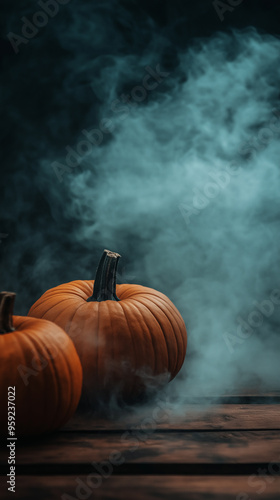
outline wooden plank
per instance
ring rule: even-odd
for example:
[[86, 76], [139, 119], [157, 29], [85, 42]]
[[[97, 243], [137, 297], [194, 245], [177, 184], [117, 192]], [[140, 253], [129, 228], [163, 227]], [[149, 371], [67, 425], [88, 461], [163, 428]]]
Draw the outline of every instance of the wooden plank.
[[[205, 387], [205, 389], [203, 393], [190, 394], [186, 393], [180, 396], [180, 404], [197, 404], [201, 405], [206, 404], [274, 404], [280, 404], [280, 390], [262, 390], [258, 387], [244, 388], [236, 390], [230, 389], [224, 391], [223, 394], [213, 393]], [[164, 399], [168, 398], [172, 401], [172, 392], [164, 392], [158, 394], [159, 398], [163, 397]], [[155, 398], [155, 404], [158, 402]], [[176, 405], [176, 400], [174, 402]]]
[[189, 397], [184, 399], [184, 402], [190, 404], [202, 404], [206, 403], [211, 404], [261, 404], [280, 404], [280, 395], [275, 393], [268, 395], [270, 394], [263, 395], [259, 394], [253, 395], [254, 394], [244, 395], [232, 395], [216, 396], [194, 397]]
[[234, 392], [221, 395], [217, 394], [208, 394], [193, 396], [187, 395], [182, 399], [181, 403], [184, 404], [280, 404], [280, 392], [276, 391], [264, 393], [260, 392], [248, 391], [243, 390], [245, 392], [235, 393]]
[[[227, 476], [219, 477], [195, 476], [167, 476], [163, 477], [155, 476], [142, 477], [132, 476], [128, 477], [112, 476], [108, 478], [101, 477], [92, 484], [87, 476], [77, 476], [68, 476], [41, 477], [31, 476], [16, 476], [16, 493], [12, 494], [6, 491], [6, 486], [2, 483], [0, 490], [0, 495], [2, 500], [13, 498], [23, 500], [72, 500], [80, 498], [92, 500], [144, 500], [187, 500], [258, 500], [262, 498], [266, 500], [279, 500], [280, 484], [280, 478], [271, 476], [263, 477], [259, 476], [253, 480], [247, 477], [237, 476], [231, 477]], [[85, 495], [78, 496], [77, 484], [87, 489], [79, 491]], [[98, 488], [94, 487], [98, 484]]]
[[[63, 466], [63, 471], [67, 470], [67, 466], [80, 466], [79, 470], [89, 467], [92, 462], [99, 462], [111, 459], [117, 453], [122, 463], [126, 466], [130, 464], [168, 464], [168, 466], [182, 464], [256, 464], [274, 462], [280, 462], [280, 436], [279, 431], [251, 431], [189, 432], [175, 431], [171, 433], [155, 432], [148, 434], [126, 431], [122, 434], [108, 433], [97, 434], [77, 433], [61, 433], [28, 443], [24, 446], [18, 441], [16, 450], [17, 472], [32, 470], [32, 466], [37, 468], [37, 472], [43, 470], [47, 465], [52, 466], [47, 470], [59, 471], [59, 465]], [[7, 467], [7, 451], [2, 450], [0, 457], [1, 470], [5, 471]], [[116, 464], [116, 469], [120, 466]], [[20, 469], [21, 464], [24, 468]]]
[[189, 405], [181, 408], [176, 412], [169, 407], [158, 411], [151, 409], [138, 410], [138, 412], [130, 414], [128, 413], [114, 420], [96, 418], [92, 412], [82, 413], [76, 413], [61, 431], [65, 432], [73, 431], [96, 432], [111, 430], [118, 431], [129, 429], [137, 429], [145, 431], [144, 429], [173, 430], [255, 430], [280, 429], [280, 405], [239, 405], [209, 406]]
[[249, 387], [241, 389], [240, 387], [237, 391], [235, 390], [229, 390], [225, 392], [224, 393], [225, 396], [239, 396], [237, 395], [244, 396], [248, 396], [252, 397], [256, 396], [271, 397], [275, 397], [280, 396], [280, 389], [268, 390], [265, 391], [260, 389], [260, 387], [255, 387], [247, 388]]

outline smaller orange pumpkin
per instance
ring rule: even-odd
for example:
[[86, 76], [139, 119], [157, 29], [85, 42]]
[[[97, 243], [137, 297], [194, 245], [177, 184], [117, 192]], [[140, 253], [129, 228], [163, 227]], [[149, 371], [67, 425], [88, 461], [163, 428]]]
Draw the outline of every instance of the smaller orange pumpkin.
[[10, 292], [0, 292], [0, 402], [1, 406], [0, 419], [0, 432], [2, 436], [24, 435], [31, 435], [52, 431], [63, 425], [74, 413], [79, 402], [82, 388], [82, 367], [73, 342], [60, 327], [49, 321], [27, 317], [12, 316], [15, 294]]

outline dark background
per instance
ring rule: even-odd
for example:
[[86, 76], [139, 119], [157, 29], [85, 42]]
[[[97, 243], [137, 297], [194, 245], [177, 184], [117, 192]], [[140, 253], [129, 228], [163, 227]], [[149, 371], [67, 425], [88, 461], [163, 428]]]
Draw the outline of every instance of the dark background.
[[[217, 391], [250, 382], [272, 387], [278, 380], [279, 315], [277, 310], [244, 342], [230, 351], [224, 337], [226, 332], [236, 333], [238, 314], [245, 318], [254, 308], [253, 302], [266, 300], [273, 289], [280, 287], [278, 276], [279, 194], [279, 134], [268, 144], [258, 149], [253, 162], [244, 157], [246, 177], [233, 186], [233, 191], [224, 192], [187, 225], [180, 211], [180, 203], [191, 200], [193, 186], [200, 181], [203, 189], [204, 166], [235, 159], [240, 144], [258, 132], [273, 116], [272, 110], [280, 109], [279, 64], [280, 4], [272, 0], [246, 0], [225, 14], [222, 22], [210, 1], [102, 1], [72, 0], [66, 5], [60, 5], [59, 12], [15, 53], [7, 37], [10, 31], [22, 36], [23, 15], [29, 19], [41, 9], [36, 1], [1, 2], [1, 179], [1, 288], [17, 292], [16, 313], [25, 315], [32, 304], [46, 289], [74, 279], [92, 279], [103, 247], [121, 253], [119, 282], [135, 282], [161, 290], [173, 300], [183, 315], [189, 332], [189, 354], [191, 361], [181, 378], [184, 385], [186, 376], [204, 386], [205, 380]], [[54, 172], [53, 161], [65, 164], [66, 146], [74, 148], [83, 137], [82, 130], [98, 128], [101, 118], [113, 117], [113, 126], [96, 148], [60, 180]], [[112, 102], [141, 84], [148, 65], [154, 69], [158, 64], [169, 76], [141, 102], [130, 102], [126, 117], [112, 111]], [[258, 153], [271, 160], [267, 167], [261, 157], [258, 167]], [[185, 178], [181, 169], [182, 162], [189, 166]], [[248, 123], [244, 123], [253, 107], [254, 111]], [[195, 93], [196, 80], [201, 91]]]

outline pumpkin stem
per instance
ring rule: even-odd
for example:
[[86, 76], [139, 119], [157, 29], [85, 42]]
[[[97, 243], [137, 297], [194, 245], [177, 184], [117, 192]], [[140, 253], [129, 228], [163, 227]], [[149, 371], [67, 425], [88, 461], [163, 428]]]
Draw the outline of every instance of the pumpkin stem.
[[0, 334], [11, 332], [15, 330], [13, 326], [13, 312], [15, 297], [16, 293], [9, 292], [3, 291], [5, 292], [0, 292]]
[[118, 261], [121, 256], [119, 254], [105, 249], [102, 256], [97, 269], [96, 276], [94, 284], [93, 295], [87, 299], [88, 302], [93, 301], [97, 301], [99, 302], [109, 300], [120, 301], [116, 294], [116, 277]]

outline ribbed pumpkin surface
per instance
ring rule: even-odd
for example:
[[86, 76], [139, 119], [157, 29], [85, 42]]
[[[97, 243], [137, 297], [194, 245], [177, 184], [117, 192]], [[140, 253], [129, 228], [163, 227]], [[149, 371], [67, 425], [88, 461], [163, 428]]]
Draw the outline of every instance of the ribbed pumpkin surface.
[[179, 371], [185, 358], [187, 343], [187, 336], [185, 324], [179, 312], [172, 302], [163, 294], [152, 289], [138, 285], [124, 284], [115, 286], [119, 301], [109, 300], [86, 302], [93, 293], [94, 280], [84, 281], [79, 280], [63, 284], [45, 292], [30, 309], [29, 316], [47, 319], [54, 322], [65, 330], [73, 340], [80, 358], [84, 375], [83, 395], [90, 401], [98, 396], [111, 395], [118, 392], [126, 399], [132, 398], [143, 390], [144, 385], [155, 384], [155, 377], [166, 374], [167, 378], [172, 379]]
[[[79, 402], [82, 388], [82, 369], [80, 361], [73, 343], [63, 330], [51, 322], [28, 317], [13, 316], [13, 324], [15, 331], [0, 334], [0, 400], [7, 408], [8, 388], [15, 386], [15, 417], [16, 435], [26, 435], [37, 434], [54, 430], [63, 425], [72, 416]], [[7, 411], [3, 407], [0, 413], [0, 430], [3, 435], [7, 435], [8, 419]]]

